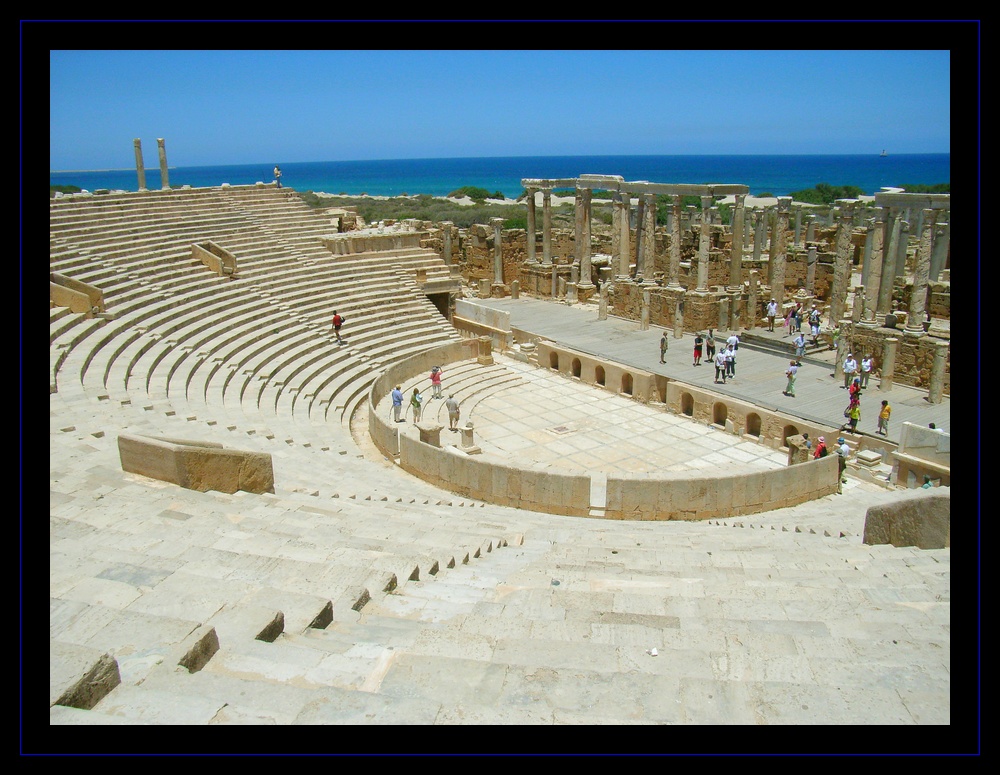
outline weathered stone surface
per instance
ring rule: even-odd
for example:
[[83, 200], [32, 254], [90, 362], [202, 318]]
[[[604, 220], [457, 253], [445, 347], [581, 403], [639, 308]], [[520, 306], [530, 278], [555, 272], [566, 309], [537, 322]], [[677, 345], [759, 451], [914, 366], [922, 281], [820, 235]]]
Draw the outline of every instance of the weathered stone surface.
[[894, 546], [915, 546], [922, 549], [950, 548], [950, 487], [931, 490], [914, 490], [911, 495], [894, 502], [869, 508], [866, 514], [863, 538], [864, 544], [890, 544]]

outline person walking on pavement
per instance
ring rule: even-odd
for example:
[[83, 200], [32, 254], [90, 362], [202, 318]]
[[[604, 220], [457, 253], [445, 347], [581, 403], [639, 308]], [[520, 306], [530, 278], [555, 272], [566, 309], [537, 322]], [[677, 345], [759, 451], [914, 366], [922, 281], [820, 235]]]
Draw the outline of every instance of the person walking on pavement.
[[391, 396], [394, 419], [395, 422], [403, 422], [403, 420], [400, 416], [402, 410], [403, 400], [403, 396], [400, 385], [396, 385], [394, 389], [391, 392]]
[[441, 380], [442, 372], [440, 366], [434, 366], [430, 374], [430, 378], [432, 385], [432, 398], [437, 399], [442, 398], [442, 384]]
[[847, 460], [850, 454], [850, 449], [844, 437], [839, 437], [837, 441], [838, 445], [836, 452], [838, 456], [838, 473], [840, 484], [846, 483], [845, 475], [847, 464]]
[[860, 409], [860, 402], [853, 402], [847, 411], [848, 421], [840, 430], [848, 430], [854, 435], [857, 431], [857, 426], [860, 419], [861, 410]]
[[877, 433], [883, 435], [887, 435], [888, 425], [892, 409], [887, 400], [883, 399], [881, 402], [881, 408], [878, 415], [878, 421]]
[[698, 333], [697, 331], [694, 342], [693, 361], [693, 366], [701, 365], [703, 339], [699, 331]]
[[787, 384], [785, 390], [783, 391], [783, 395], [791, 397], [795, 397], [794, 387], [797, 371], [797, 365], [795, 361], [791, 359], [785, 373], [787, 380]]
[[708, 362], [714, 361], [716, 353], [716, 345], [713, 330], [709, 329], [705, 343], [706, 353], [705, 357]]
[[766, 308], [766, 315], [768, 323], [768, 332], [774, 332], [774, 323], [777, 312], [777, 305], [776, 300], [772, 298]]
[[726, 357], [727, 347], [719, 350], [714, 359], [715, 367], [715, 384], [718, 384], [721, 376], [721, 380], [722, 384], [726, 384], [727, 366], [727, 359]]
[[843, 365], [844, 383], [842, 387], [843, 389], [847, 389], [854, 378], [858, 368], [858, 365], [852, 353], [848, 353]]
[[820, 313], [815, 304], [814, 304], [809, 314], [808, 319], [811, 331], [812, 343], [814, 346], [818, 345], [818, 338], [820, 331]]
[[867, 389], [870, 375], [873, 369], [873, 359], [871, 355], [865, 354], [862, 359], [860, 365], [860, 373], [861, 387]]
[[410, 405], [413, 410], [414, 420], [413, 418], [414, 423], [418, 423], [421, 418], [421, 414], [423, 398], [417, 387], [414, 387], [410, 401]]
[[797, 366], [801, 366], [801, 358], [805, 355], [806, 341], [804, 335], [800, 330], [794, 340], [795, 350], [795, 358]]
[[661, 336], [660, 343], [660, 363], [663, 364], [665, 363], [664, 357], [666, 352], [668, 349], [668, 339], [666, 330], [664, 330]]
[[727, 375], [730, 379], [735, 377], [735, 353], [733, 348], [731, 345], [727, 345], [723, 352], [725, 359], [725, 366]]

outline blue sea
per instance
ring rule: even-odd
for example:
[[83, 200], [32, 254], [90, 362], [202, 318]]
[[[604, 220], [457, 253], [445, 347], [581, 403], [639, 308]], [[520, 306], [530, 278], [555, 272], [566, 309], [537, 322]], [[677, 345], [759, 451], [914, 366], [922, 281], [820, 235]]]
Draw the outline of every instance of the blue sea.
[[[500, 157], [304, 162], [265, 161], [259, 164], [168, 168], [170, 188], [218, 186], [222, 184], [243, 185], [272, 181], [275, 162], [281, 167], [283, 185], [294, 190], [353, 195], [390, 196], [424, 194], [443, 197], [464, 186], [474, 186], [515, 199], [523, 192], [522, 178], [570, 178], [585, 174], [618, 175], [629, 181], [682, 184], [726, 183], [748, 185], [751, 195], [783, 196], [821, 184], [859, 187], [865, 195], [875, 195], [882, 187], [950, 183], [950, 154], [873, 154], [859, 155], [709, 155]], [[101, 189], [136, 191], [139, 185], [136, 169], [49, 172], [51, 185], [75, 185], [89, 191]], [[146, 187], [152, 191], [162, 188], [158, 160], [145, 165]]]

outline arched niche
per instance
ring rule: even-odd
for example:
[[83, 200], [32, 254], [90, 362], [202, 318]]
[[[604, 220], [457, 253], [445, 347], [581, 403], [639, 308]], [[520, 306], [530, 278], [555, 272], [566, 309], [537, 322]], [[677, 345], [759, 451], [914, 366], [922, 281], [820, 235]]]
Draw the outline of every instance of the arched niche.
[[581, 362], [579, 358], [573, 358], [571, 364], [571, 370], [572, 376], [578, 379], [581, 377], [582, 370], [582, 366]]

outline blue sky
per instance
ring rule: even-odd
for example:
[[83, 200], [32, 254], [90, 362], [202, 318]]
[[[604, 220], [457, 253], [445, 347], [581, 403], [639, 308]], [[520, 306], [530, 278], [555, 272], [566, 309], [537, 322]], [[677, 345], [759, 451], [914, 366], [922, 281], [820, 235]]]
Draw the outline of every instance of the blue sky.
[[[660, 154], [865, 154], [885, 148], [898, 153], [950, 153], [951, 51], [945, 50], [92, 50], [49, 49], [50, 170], [124, 168], [134, 167], [133, 138], [141, 138], [145, 156], [155, 159], [156, 138], [164, 138], [171, 163], [181, 166], [248, 164], [277, 159], [283, 162], [489, 156]], [[157, 43], [157, 34], [142, 39]]]

